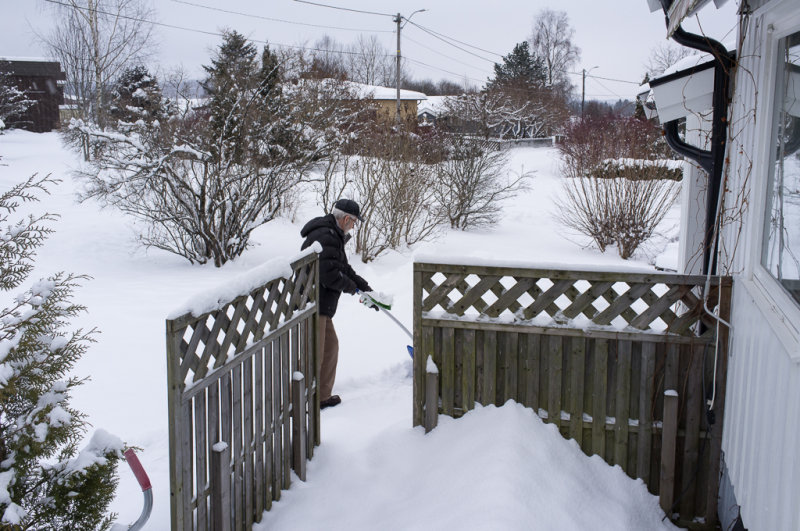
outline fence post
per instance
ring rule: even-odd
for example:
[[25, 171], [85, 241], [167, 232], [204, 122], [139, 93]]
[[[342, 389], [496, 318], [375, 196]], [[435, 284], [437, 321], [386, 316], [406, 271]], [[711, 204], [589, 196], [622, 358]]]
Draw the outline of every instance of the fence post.
[[306, 432], [306, 396], [304, 375], [300, 372], [295, 372], [293, 376], [292, 397], [292, 447], [293, 469], [301, 481], [306, 481], [306, 453], [307, 449]]
[[662, 443], [661, 462], [659, 494], [661, 506], [668, 518], [670, 514], [674, 498], [675, 474], [675, 467], [678, 414], [678, 393], [674, 390], [665, 390], [664, 395], [664, 408], [662, 426]]
[[226, 442], [219, 442], [214, 444], [212, 450], [211, 485], [211, 511], [212, 529], [219, 531], [230, 531], [231, 527], [231, 495], [230, 472], [230, 448]]
[[438, 375], [438, 370], [430, 354], [427, 359], [426, 370], [425, 412], [425, 430], [427, 434], [438, 425], [439, 384]]

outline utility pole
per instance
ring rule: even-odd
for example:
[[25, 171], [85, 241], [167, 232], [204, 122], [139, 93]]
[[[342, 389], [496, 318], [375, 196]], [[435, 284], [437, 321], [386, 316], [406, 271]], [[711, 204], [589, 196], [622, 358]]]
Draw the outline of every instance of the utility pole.
[[400, 13], [398, 12], [396, 17], [392, 20], [397, 23], [397, 40], [396, 63], [396, 122], [398, 126], [402, 123], [401, 115], [400, 86], [401, 53], [401, 24], [402, 18]]
[[584, 116], [585, 92], [585, 81], [587, 73], [590, 73], [594, 69], [598, 67], [593, 65], [588, 71], [584, 68], [582, 71], [582, 86], [581, 109], [581, 120], [583, 120]]
[[396, 86], [396, 122], [398, 126], [402, 124], [401, 112], [400, 89], [401, 67], [401, 30], [403, 26], [401, 23], [404, 18], [407, 23], [413, 15], [417, 13], [426, 11], [426, 9], [421, 9], [413, 12], [407, 17], [403, 17], [399, 11], [393, 20], [397, 25], [397, 41], [396, 64], [396, 74], [395, 78]]
[[582, 88], [581, 109], [581, 120], [583, 120], [584, 115], [585, 93], [585, 85], [586, 69], [582, 69]]

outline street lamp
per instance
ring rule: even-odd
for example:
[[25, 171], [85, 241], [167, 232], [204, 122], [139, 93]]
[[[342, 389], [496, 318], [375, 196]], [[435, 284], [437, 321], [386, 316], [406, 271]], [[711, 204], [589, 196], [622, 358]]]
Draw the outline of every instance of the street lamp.
[[401, 115], [400, 90], [401, 49], [401, 29], [406, 24], [401, 24], [402, 20], [405, 19], [406, 23], [417, 13], [426, 11], [426, 9], [420, 9], [411, 13], [408, 17], [404, 17], [398, 12], [396, 17], [392, 20], [397, 24], [397, 42], [396, 65], [396, 121], [399, 126], [402, 122]]
[[594, 66], [587, 70], [584, 68], [582, 71], [582, 87], [581, 110], [581, 119], [582, 121], [584, 116], [585, 94], [585, 81], [587, 74], [591, 72], [593, 69], [598, 68], [598, 66]]

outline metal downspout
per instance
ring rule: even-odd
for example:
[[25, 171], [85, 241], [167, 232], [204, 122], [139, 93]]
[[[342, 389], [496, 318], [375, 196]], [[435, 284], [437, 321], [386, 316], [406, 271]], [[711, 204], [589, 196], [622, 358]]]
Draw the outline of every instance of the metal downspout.
[[[663, 125], [666, 138], [669, 146], [678, 153], [697, 162], [709, 175], [709, 183], [706, 208], [706, 217], [704, 245], [703, 274], [717, 274], [717, 262], [716, 255], [711, 255], [715, 233], [714, 227], [717, 214], [717, 206], [721, 185], [727, 134], [728, 87], [733, 61], [725, 47], [717, 41], [704, 36], [688, 33], [679, 26], [673, 34], [671, 38], [681, 45], [709, 53], [715, 58], [715, 71], [712, 104], [713, 113], [712, 122], [711, 151], [706, 151], [686, 143], [678, 137], [677, 121], [669, 122]], [[662, 0], [662, 7], [666, 15], [668, 8], [666, 1]], [[669, 22], [667, 17], [667, 27]]]

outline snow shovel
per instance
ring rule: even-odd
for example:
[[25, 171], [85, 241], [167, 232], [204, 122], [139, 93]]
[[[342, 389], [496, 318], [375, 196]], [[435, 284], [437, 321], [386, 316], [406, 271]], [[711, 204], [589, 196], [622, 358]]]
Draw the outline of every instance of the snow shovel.
[[[391, 303], [386, 301], [381, 301], [374, 297], [371, 293], [363, 292], [357, 290], [357, 293], [361, 293], [360, 302], [368, 306], [373, 306], [377, 308], [386, 315], [406, 333], [413, 342], [413, 335], [396, 317], [391, 314]], [[414, 354], [414, 350], [411, 345], [407, 345], [407, 349], [409, 354], [413, 360]], [[372, 304], [367, 304], [368, 302]]]

